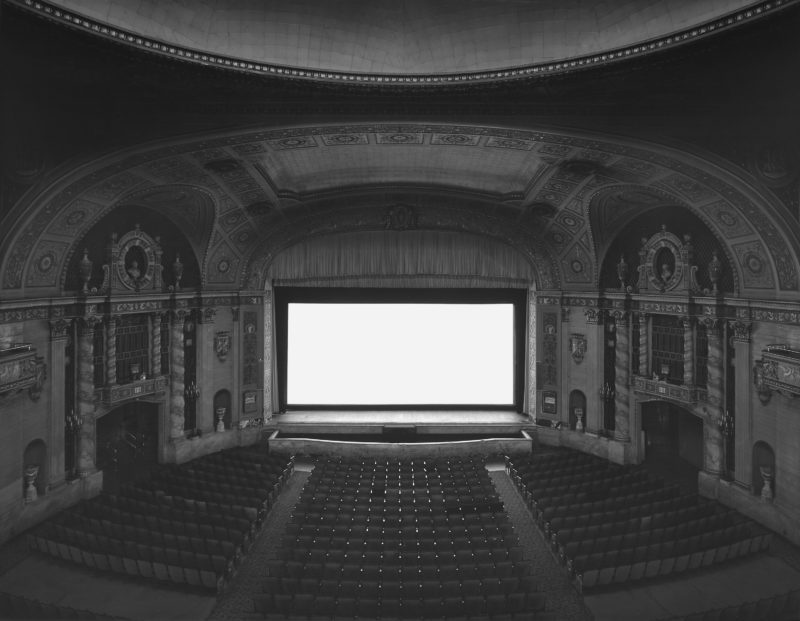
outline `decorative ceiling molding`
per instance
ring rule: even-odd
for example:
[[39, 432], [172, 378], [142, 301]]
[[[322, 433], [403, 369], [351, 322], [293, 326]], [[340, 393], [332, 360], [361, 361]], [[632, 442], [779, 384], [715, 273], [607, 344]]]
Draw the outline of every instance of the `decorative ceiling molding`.
[[[356, 230], [383, 225], [347, 209], [365, 203], [383, 208], [407, 195], [421, 202], [420, 225], [436, 230], [482, 230], [522, 250], [542, 270], [543, 289], [565, 282], [562, 266], [572, 269], [571, 281], [579, 288], [593, 286], [596, 267], [605, 242], [590, 228], [592, 196], [619, 189], [623, 178], [614, 171], [641, 171], [638, 184], [623, 181], [624, 186], [642, 193], [629, 196], [633, 214], [652, 207], [654, 198], [685, 206], [700, 217], [725, 244], [744, 294], [750, 282], [759, 296], [798, 291], [798, 232], [788, 224], [785, 206], [744, 171], [720, 160], [643, 141], [563, 130], [543, 130], [461, 125], [397, 123], [260, 128], [183, 138], [142, 145], [53, 173], [22, 198], [3, 222], [0, 264], [4, 296], [23, 297], [29, 285], [37, 295], [53, 294], [66, 257], [75, 252], [75, 245], [99, 217], [118, 207], [131, 207], [129, 197], [183, 187], [199, 190], [213, 202], [216, 216], [203, 253], [207, 282], [243, 283], [253, 257], [269, 255], [271, 242], [282, 248], [304, 234], [331, 234], [351, 226]], [[416, 135], [414, 143], [399, 145], [375, 141], [378, 135]], [[295, 197], [279, 199], [263, 175], [280, 182]], [[507, 188], [524, 188], [525, 202], [508, 202]], [[604, 162], [601, 167], [561, 165], [574, 160]], [[432, 139], [438, 135], [478, 137], [444, 143]], [[312, 149], [279, 144], [286, 139], [318, 145]], [[358, 134], [358, 143], [347, 144], [329, 137]], [[427, 178], [429, 161], [441, 167], [436, 177]], [[300, 191], [309, 180], [322, 180], [311, 192]], [[358, 182], [346, 188], [339, 184], [349, 175]], [[489, 141], [514, 142], [499, 149]], [[366, 176], [360, 166], [364, 161], [371, 166]], [[484, 174], [479, 175], [475, 162], [483, 164]], [[262, 173], [252, 163], [264, 162]], [[485, 165], [493, 161], [497, 171]]]
[[470, 72], [417, 74], [391, 73], [366, 73], [304, 68], [255, 61], [211, 53], [155, 39], [104, 23], [45, 1], [35, 0], [6, 0], [12, 4], [62, 25], [148, 52], [183, 61], [245, 73], [274, 77], [297, 81], [312, 81], [364, 86], [400, 88], [479, 84], [551, 76], [609, 64], [666, 50], [740, 26], [795, 4], [800, 0], [772, 0], [753, 4], [747, 8], [653, 39], [588, 55], [578, 56], [556, 61]]

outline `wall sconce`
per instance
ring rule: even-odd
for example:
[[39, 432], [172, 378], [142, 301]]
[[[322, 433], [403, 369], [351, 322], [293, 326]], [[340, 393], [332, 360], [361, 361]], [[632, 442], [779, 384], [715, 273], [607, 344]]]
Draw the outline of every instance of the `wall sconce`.
[[722, 434], [727, 437], [733, 434], [735, 421], [733, 417], [730, 414], [728, 410], [724, 410], [726, 411], [718, 417], [717, 424], [719, 429]]
[[197, 386], [194, 380], [191, 380], [185, 388], [184, 393], [186, 399], [191, 401], [195, 401], [199, 398], [200, 394], [200, 390]]
[[608, 382], [606, 382], [603, 387], [600, 388], [599, 393], [601, 398], [606, 401], [610, 401], [614, 399], [615, 393], [613, 386]]

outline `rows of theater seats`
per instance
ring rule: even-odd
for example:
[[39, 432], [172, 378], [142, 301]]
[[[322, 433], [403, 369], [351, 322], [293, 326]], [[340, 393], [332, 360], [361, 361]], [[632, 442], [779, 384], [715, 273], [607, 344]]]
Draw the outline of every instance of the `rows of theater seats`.
[[559, 449], [520, 459], [507, 459], [507, 470], [528, 503], [539, 525], [549, 538], [555, 551], [585, 589], [674, 574], [768, 549], [772, 534], [736, 512], [695, 494], [684, 494], [678, 485], [664, 485], [662, 481], [651, 478], [644, 468], [616, 465], [596, 457], [568, 449]]
[[0, 619], [39, 619], [51, 621], [61, 619], [68, 619], [92, 621], [114, 621], [115, 617], [100, 614], [90, 611], [55, 605], [24, 597], [0, 592]]
[[95, 569], [220, 592], [233, 575], [242, 555], [248, 548], [266, 512], [292, 470], [292, 461], [268, 455], [265, 448], [247, 447], [231, 449], [200, 458], [186, 464], [160, 467], [149, 481], [122, 487], [118, 494], [104, 494], [62, 512], [35, 529], [28, 537], [30, 548]]
[[797, 621], [800, 617], [800, 589], [754, 601], [703, 612], [691, 614], [687, 616], [673, 617], [661, 621]]
[[263, 593], [254, 597], [255, 610], [272, 619], [286, 617], [388, 619], [553, 619], [545, 609], [545, 597], [531, 580], [529, 562], [524, 561], [517, 537], [481, 458], [408, 460], [318, 459], [287, 526], [278, 557], [270, 563]]

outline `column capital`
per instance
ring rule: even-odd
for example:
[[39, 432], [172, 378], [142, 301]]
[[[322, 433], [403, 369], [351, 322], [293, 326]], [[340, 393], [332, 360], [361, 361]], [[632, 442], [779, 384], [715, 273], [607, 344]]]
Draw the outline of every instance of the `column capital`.
[[84, 335], [92, 334], [96, 330], [97, 326], [102, 324], [102, 318], [98, 316], [90, 315], [81, 318], [79, 324], [81, 330], [81, 334]]
[[191, 311], [189, 309], [185, 309], [181, 308], [182, 309], [174, 309], [169, 312], [170, 318], [173, 322], [177, 322], [185, 320], [189, 316]]
[[216, 316], [218, 310], [214, 307], [205, 307], [199, 315], [199, 323], [212, 324], [214, 323]]
[[752, 322], [747, 322], [739, 320], [731, 321], [727, 324], [733, 331], [733, 338], [734, 342], [747, 343], [751, 343], [751, 338]]
[[705, 316], [698, 321], [706, 327], [709, 336], [713, 336], [714, 334], [719, 332], [724, 325], [724, 321], [718, 317], [710, 316]]
[[630, 318], [630, 312], [620, 309], [616, 309], [611, 313], [615, 321], [618, 326], [627, 326]]
[[68, 338], [71, 325], [71, 320], [67, 320], [61, 318], [49, 321], [50, 335], [51, 340], [59, 340]]
[[586, 324], [601, 324], [603, 321], [603, 310], [598, 308], [591, 307], [584, 310], [584, 314], [586, 319]]
[[692, 327], [693, 322], [693, 318], [690, 316], [680, 316], [678, 319], [684, 329], [688, 329]]

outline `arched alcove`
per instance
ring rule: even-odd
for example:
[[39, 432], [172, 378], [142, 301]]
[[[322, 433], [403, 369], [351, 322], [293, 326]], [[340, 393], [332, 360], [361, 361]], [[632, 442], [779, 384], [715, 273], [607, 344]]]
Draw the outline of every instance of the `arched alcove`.
[[139, 227], [145, 233], [153, 238], [157, 238], [163, 252], [162, 263], [165, 284], [172, 285], [174, 279], [171, 267], [178, 255], [183, 266], [180, 288], [187, 289], [195, 288], [201, 285], [201, 278], [199, 266], [193, 247], [182, 229], [178, 227], [174, 221], [152, 208], [136, 205], [123, 205], [114, 209], [103, 217], [73, 245], [73, 253], [62, 276], [63, 288], [68, 291], [76, 291], [82, 288], [83, 283], [80, 277], [81, 270], [80, 265], [84, 255], [84, 249], [88, 250], [87, 256], [92, 262], [91, 276], [88, 284], [89, 288], [100, 286], [103, 280], [103, 265], [106, 261], [106, 249], [113, 234], [121, 235]]
[[232, 425], [231, 396], [230, 391], [224, 389], [216, 392], [213, 399], [214, 424], [217, 431], [223, 431], [219, 427], [220, 422], [224, 425], [224, 429], [230, 429]]
[[[627, 264], [626, 284], [636, 287], [640, 258], [639, 253], [643, 239], [648, 239], [659, 231], [662, 227], [682, 240], [689, 236], [694, 255], [692, 264], [697, 266], [697, 280], [700, 288], [712, 290], [713, 286], [709, 276], [709, 266], [715, 254], [721, 263], [722, 268], [717, 285], [719, 292], [734, 293], [736, 285], [736, 278], [724, 247], [703, 221], [688, 208], [674, 205], [664, 205], [662, 201], [654, 204], [643, 203], [627, 210], [627, 218], [621, 217], [615, 221], [614, 227], [603, 227], [607, 231], [616, 231], [616, 235], [607, 239], [607, 250], [603, 256], [600, 274], [600, 289], [619, 290], [620, 282], [617, 267], [622, 256]], [[662, 249], [663, 258], [657, 254], [656, 261], [659, 266], [666, 264], [674, 270], [675, 257], [668, 256], [666, 249]], [[612, 203], [600, 208], [613, 209], [616, 203]]]
[[586, 396], [581, 390], [571, 390], [569, 397], [569, 426], [571, 430], [584, 430], [587, 421], [586, 416]]
[[48, 476], [47, 467], [48, 462], [47, 457], [47, 448], [45, 442], [39, 438], [30, 442], [26, 447], [23, 454], [23, 497], [30, 498], [29, 493], [29, 486], [31, 481], [38, 495], [42, 495], [46, 492]]
[[[777, 494], [777, 486], [775, 464], [775, 454], [773, 449], [767, 442], [761, 441], [754, 443], [752, 457], [753, 462], [752, 473], [752, 490], [755, 495], [759, 495], [763, 498], [769, 499], [774, 498]], [[768, 483], [770, 484], [770, 490], [765, 494], [764, 486]]]

